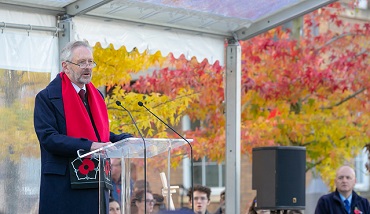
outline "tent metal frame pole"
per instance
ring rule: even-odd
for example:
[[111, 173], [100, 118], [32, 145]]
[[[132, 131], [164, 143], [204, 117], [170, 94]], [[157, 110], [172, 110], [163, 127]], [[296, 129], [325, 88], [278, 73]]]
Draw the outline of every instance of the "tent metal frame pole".
[[56, 27], [38, 26], [34, 25], [18, 24], [12, 23], [0, 22], [0, 30], [5, 31], [3, 30], [10, 29], [18, 29], [30, 31], [40, 31], [53, 32], [56, 34], [64, 31], [64, 29]]
[[226, 55], [226, 66], [225, 87], [226, 109], [226, 180], [225, 184], [226, 186], [225, 190], [226, 198], [226, 213], [240, 213], [240, 189], [241, 151], [240, 147], [241, 131], [241, 48], [238, 41], [233, 39], [229, 39]]
[[[63, 29], [63, 33], [58, 34], [58, 39], [59, 59], [60, 61], [60, 53], [62, 49], [66, 46], [66, 44], [74, 40], [75, 36], [74, 26], [72, 20], [72, 19], [67, 16], [65, 16], [64, 19], [59, 20], [58, 24], [58, 28]], [[57, 74], [58, 73], [52, 73], [51, 77], [54, 78]], [[60, 62], [59, 69], [61, 72], [62, 70], [62, 66]]]
[[305, 1], [300, 1], [296, 4], [291, 7], [289, 7], [284, 10], [280, 12], [267, 17], [261, 19], [253, 23], [251, 26], [242, 28], [234, 32], [240, 40], [247, 40], [267, 31], [283, 24], [294, 19], [302, 16], [316, 10], [339, 0], [307, 0]]

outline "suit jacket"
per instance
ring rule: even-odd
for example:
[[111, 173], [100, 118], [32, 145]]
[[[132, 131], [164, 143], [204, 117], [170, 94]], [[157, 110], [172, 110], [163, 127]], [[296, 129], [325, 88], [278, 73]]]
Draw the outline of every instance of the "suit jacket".
[[[89, 152], [93, 142], [88, 139], [70, 137], [66, 135], [66, 124], [62, 96], [61, 78], [58, 74], [57, 77], [44, 89], [38, 93], [35, 100], [34, 117], [34, 125], [37, 136], [40, 143], [41, 157], [41, 173], [39, 214], [50, 213], [60, 214], [87, 213], [98, 214], [99, 200], [98, 189], [71, 189], [69, 167], [69, 158], [75, 158], [77, 155], [77, 150], [82, 149]], [[110, 141], [115, 142], [124, 138], [133, 136], [125, 133], [118, 135], [110, 132]]]
[[[339, 195], [339, 193], [336, 189], [336, 191], [326, 195], [322, 196], [319, 200], [316, 207], [315, 214], [347, 214], [346, 209], [345, 211], [344, 205]], [[357, 214], [353, 211], [356, 209], [359, 210], [363, 214], [365, 214], [370, 213], [370, 205], [368, 200], [367, 199], [360, 196], [353, 191], [352, 192], [351, 213], [352, 214]]]

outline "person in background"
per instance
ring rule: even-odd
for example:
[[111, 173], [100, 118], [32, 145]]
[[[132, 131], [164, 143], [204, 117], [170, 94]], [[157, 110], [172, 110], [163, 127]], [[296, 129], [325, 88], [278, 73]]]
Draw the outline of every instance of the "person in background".
[[256, 208], [256, 205], [257, 201], [256, 196], [255, 196], [250, 207], [249, 208], [247, 214], [257, 214], [257, 212], [255, 208]]
[[153, 196], [156, 202], [154, 206], [153, 214], [154, 213], [158, 213], [163, 210], [166, 210], [165, 202], [164, 201], [164, 197], [162, 195], [154, 193]]
[[364, 213], [370, 213], [370, 205], [368, 200], [360, 196], [353, 190], [356, 183], [356, 177], [355, 172], [352, 167], [346, 166], [341, 166], [337, 171], [335, 180], [336, 190], [329, 194], [323, 196], [319, 199], [315, 210], [315, 214], [335, 214]]
[[137, 180], [137, 171], [136, 164], [132, 162], [130, 164], [130, 195], [132, 195], [134, 191], [134, 185]]
[[302, 211], [300, 210], [290, 210], [289, 209], [288, 214], [302, 214]]
[[[99, 214], [99, 191], [98, 186], [91, 188], [72, 188], [71, 177], [76, 175], [75, 171], [70, 168], [73, 159], [77, 160], [77, 151], [82, 150], [86, 152], [93, 151], [125, 138], [132, 137], [132, 135], [124, 133], [117, 135], [109, 131], [109, 123], [107, 109], [103, 96], [91, 82], [93, 73], [92, 69], [97, 65], [94, 61], [92, 48], [86, 43], [82, 41], [74, 41], [67, 44], [60, 53], [62, 71], [50, 82], [48, 86], [36, 95], [34, 111], [34, 127], [40, 144], [41, 156], [41, 173], [39, 214], [49, 214], [51, 208], [53, 214], [77, 214], [84, 213]], [[83, 174], [94, 173], [93, 160], [85, 158], [78, 170]], [[108, 213], [108, 190], [104, 190], [102, 206], [104, 213]]]
[[109, 201], [109, 214], [121, 214], [121, 210], [119, 202], [115, 200], [112, 198], [110, 198]]
[[220, 195], [220, 207], [218, 208], [214, 214], [225, 214], [225, 190], [221, 192]]
[[[133, 187], [133, 194], [131, 196], [131, 213], [134, 214], [138, 212], [137, 209], [139, 208], [136, 205], [136, 193], [143, 191], [144, 193], [145, 181], [143, 180], [136, 180]], [[146, 190], [147, 192], [151, 192], [150, 186], [148, 180], [146, 183], [147, 186], [146, 187], [147, 189]]]
[[[122, 172], [121, 159], [119, 158], [111, 158], [111, 169], [112, 187], [112, 191], [110, 192], [110, 196], [120, 203], [121, 206], [121, 200], [121, 181]], [[130, 182], [130, 195], [132, 195], [134, 187], [134, 181], [136, 181], [137, 174], [136, 171], [136, 166], [134, 163], [130, 163], [130, 177], [131, 175]]]
[[191, 187], [187, 195], [189, 198], [189, 203], [191, 208], [192, 204], [192, 199], [194, 199], [194, 212], [197, 214], [210, 214], [207, 210], [207, 208], [210, 203], [210, 199], [211, 191], [209, 187], [199, 185], [195, 185], [193, 189]]
[[[145, 191], [143, 190], [139, 190], [141, 191], [135, 192], [134, 201], [137, 208], [137, 214], [148, 214], [154, 213], [153, 212], [154, 205], [156, 202], [151, 191], [147, 191], [146, 194], [146, 200], [144, 200]], [[145, 212], [145, 202], [146, 204], [146, 213]]]
[[122, 172], [121, 163], [121, 159], [119, 158], [112, 158], [110, 159], [111, 163], [111, 170], [112, 186], [111, 197], [115, 200], [121, 205], [121, 178]]
[[[138, 180], [134, 183], [133, 190], [135, 192], [137, 192], [141, 190], [144, 190], [145, 185], [145, 181], [143, 180]], [[148, 181], [147, 180], [146, 185], [147, 191], [151, 191], [150, 185]]]
[[249, 209], [248, 210], [247, 214], [270, 214], [270, 211], [268, 210], [257, 210], [257, 197], [255, 196]]

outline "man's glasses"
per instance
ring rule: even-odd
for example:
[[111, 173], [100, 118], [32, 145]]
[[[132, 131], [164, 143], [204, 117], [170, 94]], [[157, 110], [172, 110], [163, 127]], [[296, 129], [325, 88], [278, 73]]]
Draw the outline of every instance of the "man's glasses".
[[85, 63], [86, 62], [82, 63], [74, 63], [70, 61], [65, 61], [67, 62], [78, 66], [83, 69], [86, 68], [93, 68], [97, 66], [97, 64], [93, 61]]
[[201, 201], [207, 200], [207, 198], [202, 196], [203, 197], [194, 197], [194, 201], [202, 200]]

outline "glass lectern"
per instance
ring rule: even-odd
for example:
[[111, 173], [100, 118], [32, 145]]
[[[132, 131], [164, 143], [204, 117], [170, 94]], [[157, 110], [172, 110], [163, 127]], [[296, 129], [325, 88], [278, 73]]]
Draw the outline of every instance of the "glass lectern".
[[[131, 200], [133, 191], [131, 185], [132, 180], [131, 171], [132, 162], [139, 161], [137, 168], [141, 173], [145, 167], [146, 168], [147, 176], [137, 176], [144, 180], [145, 184], [149, 183], [151, 186], [146, 188], [152, 190], [162, 196], [166, 209], [174, 209], [174, 205], [172, 197], [172, 193], [181, 194], [180, 192], [176, 192], [176, 188], [180, 188], [177, 186], [171, 186], [171, 159], [172, 153], [176, 153], [173, 158], [177, 158], [189, 154], [190, 147], [184, 145], [188, 144], [185, 140], [181, 139], [148, 138], [135, 138], [127, 138], [99, 149], [79, 156], [80, 158], [89, 157], [95, 157], [101, 160], [108, 158], [121, 158], [121, 167], [122, 171], [121, 182], [121, 208], [121, 213], [130, 214], [133, 205]], [[99, 182], [101, 193], [98, 195], [102, 196], [104, 181]], [[182, 179], [177, 179], [176, 182], [181, 185]], [[182, 203], [184, 195], [181, 196], [181, 203]], [[193, 139], [187, 139], [190, 143]], [[99, 179], [105, 177], [100, 175]], [[106, 168], [103, 172], [107, 173]], [[146, 182], [150, 180], [152, 182]]]

